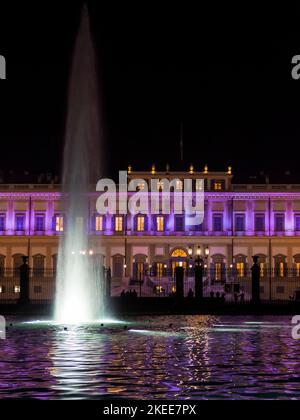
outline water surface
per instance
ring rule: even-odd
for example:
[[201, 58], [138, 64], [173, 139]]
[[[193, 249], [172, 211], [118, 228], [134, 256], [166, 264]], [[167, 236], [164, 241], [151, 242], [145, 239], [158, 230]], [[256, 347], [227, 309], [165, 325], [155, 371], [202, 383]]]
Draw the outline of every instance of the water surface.
[[9, 319], [6, 340], [0, 340], [0, 398], [77, 399], [107, 398], [164, 399], [300, 399], [300, 341], [293, 340], [291, 334], [291, 317], [174, 316], [152, 317], [150, 322], [149, 317], [127, 318], [121, 323], [99, 323], [64, 329], [64, 326], [51, 323], [27, 323], [18, 319]]

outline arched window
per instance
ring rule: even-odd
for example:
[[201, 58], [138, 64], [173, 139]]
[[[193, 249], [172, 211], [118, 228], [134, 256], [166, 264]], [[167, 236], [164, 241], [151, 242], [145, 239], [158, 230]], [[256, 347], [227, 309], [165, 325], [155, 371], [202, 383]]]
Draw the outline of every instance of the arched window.
[[145, 269], [146, 271], [147, 265], [146, 267], [147, 259], [147, 255], [142, 254], [138, 254], [134, 256], [133, 271], [133, 275], [134, 279], [140, 280], [144, 279]]
[[124, 256], [120, 254], [117, 254], [112, 257], [112, 274], [114, 278], [122, 278], [124, 273]]
[[297, 254], [293, 256], [294, 262], [294, 274], [298, 277], [300, 277], [300, 254]]
[[24, 254], [17, 253], [19, 254], [14, 254], [13, 257], [13, 268], [14, 270], [18, 270], [21, 265], [23, 264], [23, 260]]
[[225, 269], [225, 256], [221, 254], [216, 254], [211, 256], [211, 274], [212, 280], [219, 281], [224, 280], [226, 276]]
[[238, 277], [245, 277], [247, 273], [247, 256], [246, 256], [242, 254], [239, 254], [234, 257], [234, 266]]
[[188, 256], [187, 252], [184, 250], [180, 248], [179, 248], [172, 250], [171, 257], [174, 258], [187, 258]]
[[262, 278], [266, 276], [267, 274], [267, 256], [263, 254], [257, 254], [254, 256], [258, 257], [258, 261], [260, 268], [260, 277]]
[[41, 254], [37, 254], [33, 256], [33, 271], [34, 275], [42, 276], [44, 274], [44, 270], [45, 256]]
[[58, 258], [57, 254], [53, 254], [52, 257], [52, 268], [55, 273], [57, 269], [57, 262]]
[[0, 254], [0, 276], [3, 276], [4, 275], [5, 265], [5, 256]]
[[286, 260], [286, 256], [282, 255], [283, 254], [279, 254], [275, 256], [274, 255], [275, 271], [275, 275], [278, 277], [282, 278], [286, 275], [287, 269]]

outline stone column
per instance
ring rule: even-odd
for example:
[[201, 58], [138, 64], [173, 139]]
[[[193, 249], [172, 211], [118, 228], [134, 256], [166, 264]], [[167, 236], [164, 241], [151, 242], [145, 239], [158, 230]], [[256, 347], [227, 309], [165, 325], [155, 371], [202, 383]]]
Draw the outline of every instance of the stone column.
[[246, 215], [247, 226], [246, 227], [247, 231], [247, 235], [253, 236], [254, 230], [254, 204], [252, 200], [247, 200], [246, 206], [247, 210]]
[[12, 254], [12, 250], [11, 246], [9, 246], [7, 247], [6, 260], [6, 268], [11, 269], [13, 268]]
[[128, 244], [128, 240], [127, 239], [126, 256], [126, 267], [127, 265], [126, 271], [127, 277], [131, 277], [132, 275], [132, 267], [133, 263], [132, 250], [132, 246], [129, 242]]
[[106, 269], [111, 268], [112, 270], [111, 262], [112, 264], [111, 259], [111, 248], [109, 244], [107, 247], [106, 245], [106, 252], [105, 250], [106, 255], [105, 262], [105, 267]]

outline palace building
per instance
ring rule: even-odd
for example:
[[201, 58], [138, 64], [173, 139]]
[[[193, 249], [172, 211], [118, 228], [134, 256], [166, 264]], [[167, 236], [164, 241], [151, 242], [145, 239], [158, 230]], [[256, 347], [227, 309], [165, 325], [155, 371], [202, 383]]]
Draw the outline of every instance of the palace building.
[[[283, 275], [286, 267], [293, 268], [300, 273], [300, 184], [284, 184], [258, 183], [234, 184], [231, 168], [224, 172], [210, 172], [206, 166], [203, 172], [196, 172], [192, 165], [187, 172], [156, 172], [154, 165], [149, 173], [135, 172], [128, 168], [128, 180], [143, 179], [148, 182], [153, 178], [177, 180], [179, 189], [183, 179], [205, 179], [205, 212], [203, 224], [194, 226], [187, 226], [185, 214], [155, 215], [141, 214], [135, 215], [100, 215], [96, 213], [97, 192], [90, 194], [90, 217], [89, 224], [90, 242], [93, 258], [97, 258], [107, 268], [111, 268], [113, 282], [125, 278], [142, 278], [149, 268], [158, 278], [173, 270], [179, 264], [187, 268], [194, 263], [190, 255], [202, 254], [208, 268], [213, 266], [220, 274], [223, 267], [235, 267], [241, 275], [252, 265], [252, 256], [258, 255], [262, 270], [269, 267], [277, 269]], [[0, 184], [0, 269], [11, 269], [19, 267], [22, 261], [22, 256], [29, 256], [29, 266], [35, 270], [56, 268], [59, 239], [64, 233], [66, 215], [62, 211], [60, 186], [53, 184]], [[140, 190], [146, 187], [140, 184]], [[197, 189], [196, 181], [193, 188]]]

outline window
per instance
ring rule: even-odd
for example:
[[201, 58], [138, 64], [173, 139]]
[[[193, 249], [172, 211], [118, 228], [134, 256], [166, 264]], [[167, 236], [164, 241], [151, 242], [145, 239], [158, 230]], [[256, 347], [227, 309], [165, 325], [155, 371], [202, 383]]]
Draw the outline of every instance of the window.
[[300, 263], [298, 262], [296, 263], [295, 264], [296, 272], [296, 276], [299, 277], [300, 275]]
[[34, 292], [35, 294], [39, 294], [42, 293], [42, 287], [40, 286], [34, 286]]
[[24, 231], [25, 229], [25, 215], [23, 214], [17, 214], [16, 217], [16, 231]]
[[159, 232], [163, 232], [164, 230], [164, 217], [162, 216], [157, 216], [156, 219], [156, 230]]
[[261, 231], [261, 232], [265, 231], [265, 215], [263, 214], [256, 214], [255, 217], [255, 230], [257, 231]]
[[123, 230], [123, 217], [121, 216], [115, 216], [115, 231], [118, 232], [122, 232]]
[[264, 277], [265, 272], [264, 265], [266, 265], [262, 262], [261, 261], [259, 265], [260, 267], [260, 277]]
[[13, 289], [14, 293], [17, 293], [15, 294], [20, 293], [20, 286], [19, 285], [15, 285]]
[[182, 249], [178, 248], [174, 250], [171, 255], [172, 258], [177, 258], [179, 257], [183, 258], [187, 258], [188, 256], [187, 252]]
[[215, 280], [217, 280], [217, 281], [221, 280], [222, 272], [222, 264], [220, 263], [215, 263]]
[[33, 270], [34, 274], [40, 274], [43, 272], [45, 264], [45, 256], [41, 254], [38, 254], [33, 256]]
[[300, 231], [300, 215], [296, 215], [295, 218], [295, 229], [296, 231]]
[[176, 190], [182, 190], [183, 188], [183, 182], [181, 180], [177, 180], [176, 183]]
[[275, 231], [277, 231], [281, 232], [285, 230], [284, 221], [284, 214], [276, 214], [275, 217]]
[[222, 183], [220, 182], [215, 182], [214, 185], [214, 190], [222, 190]]
[[57, 232], [63, 232], [64, 230], [64, 217], [61, 215], [56, 215], [54, 218], [54, 230]]
[[159, 262], [157, 263], [156, 264], [156, 276], [160, 278], [162, 277], [163, 273], [163, 263]]
[[0, 231], [5, 231], [5, 226], [6, 218], [4, 214], [0, 214]]
[[45, 227], [45, 216], [41, 214], [37, 214], [35, 218], [35, 230], [38, 231], [44, 231]]
[[236, 265], [237, 272], [239, 277], [244, 277], [244, 263], [242, 262], [238, 262]]
[[137, 216], [137, 221], [136, 228], [138, 232], [143, 232], [145, 229], [145, 217], [143, 216]]
[[145, 183], [139, 183], [137, 187], [139, 191], [140, 190], [145, 190]]
[[213, 217], [213, 230], [217, 232], [221, 232], [223, 229], [223, 218], [222, 214], [214, 214]]
[[[205, 187], [206, 189], [207, 187], [207, 185], [206, 185], [204, 186], [203, 184], [203, 180], [201, 179], [197, 179], [196, 182], [196, 191], [203, 191], [204, 187]], [[207, 178], [205, 181], [206, 183], [207, 184]]]
[[96, 216], [95, 219], [95, 230], [98, 232], [102, 232], [104, 229], [104, 220], [103, 216]]
[[175, 216], [175, 231], [178, 232], [183, 232], [185, 229], [184, 216], [182, 215], [179, 215]]
[[243, 214], [236, 214], [235, 219], [235, 225], [236, 231], [245, 231], [245, 215]]
[[162, 181], [158, 181], [157, 184], [157, 189], [158, 191], [162, 191], [164, 188], [164, 183]]

